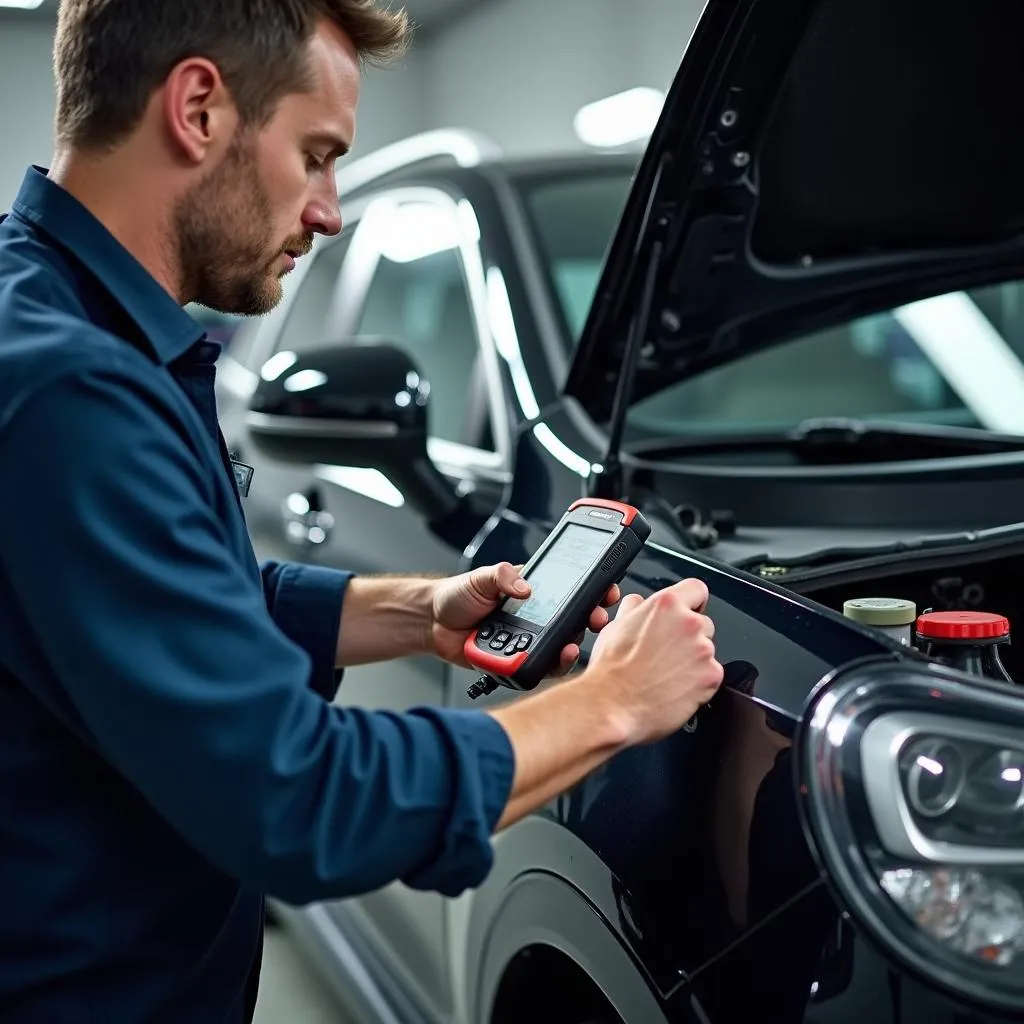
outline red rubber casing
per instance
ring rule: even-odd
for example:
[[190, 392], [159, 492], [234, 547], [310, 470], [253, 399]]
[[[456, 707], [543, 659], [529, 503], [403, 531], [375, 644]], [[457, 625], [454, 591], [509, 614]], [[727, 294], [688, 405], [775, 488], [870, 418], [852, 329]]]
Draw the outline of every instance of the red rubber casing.
[[637, 509], [626, 504], [604, 499], [589, 498], [576, 501], [569, 508], [569, 512], [584, 506], [596, 506], [616, 511], [622, 514], [622, 526], [631, 526], [637, 514]]
[[466, 658], [475, 668], [479, 668], [493, 675], [502, 676], [508, 676], [518, 671], [526, 661], [529, 651], [519, 652], [510, 656], [506, 656], [482, 651], [475, 646], [478, 631], [474, 630], [464, 645], [464, 654]]

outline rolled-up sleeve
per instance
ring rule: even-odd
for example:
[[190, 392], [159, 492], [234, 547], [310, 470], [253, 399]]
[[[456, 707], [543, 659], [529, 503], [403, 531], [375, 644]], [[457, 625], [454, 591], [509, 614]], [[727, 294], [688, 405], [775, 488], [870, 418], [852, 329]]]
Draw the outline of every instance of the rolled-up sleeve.
[[353, 574], [324, 567], [285, 562], [267, 561], [260, 566], [268, 610], [281, 631], [308, 654], [311, 660], [310, 686], [325, 699], [333, 701], [343, 677], [343, 670], [336, 667], [338, 636], [345, 592]]
[[326, 674], [327, 650], [303, 642], [302, 615], [339, 615], [345, 583], [334, 574], [279, 568], [266, 588], [231, 550], [208, 472], [169, 402], [141, 371], [98, 366], [53, 380], [10, 416], [0, 435], [0, 564], [47, 671], [30, 683], [37, 696], [134, 785], [180, 834], [217, 866], [249, 886], [294, 903], [347, 897], [397, 880], [452, 896], [483, 881], [492, 863], [491, 834], [509, 795], [514, 769], [513, 750], [502, 727], [485, 713], [423, 707], [404, 713], [337, 707], [323, 700], [309, 684], [312, 675]]

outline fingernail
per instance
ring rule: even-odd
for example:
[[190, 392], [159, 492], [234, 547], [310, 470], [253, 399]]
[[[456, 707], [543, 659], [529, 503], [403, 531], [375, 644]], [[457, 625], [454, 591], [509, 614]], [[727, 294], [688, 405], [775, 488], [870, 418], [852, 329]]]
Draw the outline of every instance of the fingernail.
[[523, 580], [519, 580], [515, 583], [514, 588], [515, 592], [521, 594], [526, 594], [529, 589], [527, 584]]

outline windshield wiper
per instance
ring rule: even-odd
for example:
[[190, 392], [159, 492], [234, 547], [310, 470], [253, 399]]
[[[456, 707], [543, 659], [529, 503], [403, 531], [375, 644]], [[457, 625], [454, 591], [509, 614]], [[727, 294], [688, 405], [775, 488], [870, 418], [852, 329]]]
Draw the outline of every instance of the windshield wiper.
[[747, 454], [787, 450], [804, 462], [822, 464], [837, 464], [861, 462], [888, 462], [1024, 451], [1024, 436], [995, 433], [984, 429], [920, 424], [908, 422], [829, 417], [805, 420], [793, 428], [771, 431], [723, 432], [659, 438], [631, 444], [628, 450], [633, 457], [659, 459], [674, 456], [705, 456]]
[[786, 438], [807, 460], [828, 462], [863, 461], [900, 461], [916, 458], [944, 457], [1018, 451], [1024, 449], [1024, 437], [994, 433], [989, 430], [902, 422], [876, 421], [836, 417], [806, 420], [787, 433]]

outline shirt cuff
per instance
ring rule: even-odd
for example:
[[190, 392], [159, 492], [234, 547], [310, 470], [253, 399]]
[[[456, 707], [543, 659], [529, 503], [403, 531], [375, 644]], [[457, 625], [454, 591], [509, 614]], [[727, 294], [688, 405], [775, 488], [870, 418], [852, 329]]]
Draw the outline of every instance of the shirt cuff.
[[338, 637], [345, 593], [349, 582], [354, 574], [324, 567], [293, 563], [270, 563], [261, 566], [268, 608], [273, 619], [284, 634], [307, 653], [311, 660], [309, 686], [328, 701], [335, 699], [344, 671], [336, 666]]
[[490, 715], [483, 712], [427, 707], [414, 709], [409, 713], [431, 720], [446, 740], [453, 769], [451, 773], [450, 814], [440, 847], [430, 861], [406, 875], [401, 881], [412, 888], [436, 891], [447, 897], [456, 897], [466, 889], [477, 887], [485, 880], [493, 865], [492, 835], [510, 798], [515, 772], [514, 750], [505, 729]]

